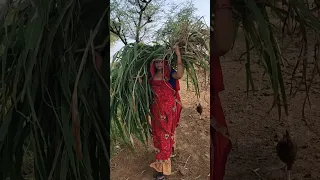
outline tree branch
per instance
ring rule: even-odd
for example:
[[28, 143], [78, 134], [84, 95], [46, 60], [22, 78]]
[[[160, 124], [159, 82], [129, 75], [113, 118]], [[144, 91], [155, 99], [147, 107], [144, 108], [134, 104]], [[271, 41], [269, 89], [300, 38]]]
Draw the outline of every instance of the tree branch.
[[136, 35], [135, 40], [137, 43], [141, 41], [140, 32], [143, 27], [147, 24], [151, 22], [152, 22], [151, 17], [149, 18], [148, 19], [142, 26], [141, 23], [142, 25], [142, 20], [143, 14], [146, 9], [151, 2], [153, 0], [146, 1], [148, 0], [141, 0], [142, 3], [145, 3], [144, 7], [140, 2], [140, 0], [137, 0], [138, 4], [140, 9], [139, 14], [138, 26], [136, 26]]
[[[110, 23], [110, 31], [116, 35], [117, 36], [118, 36], [121, 41], [126, 45], [128, 44], [126, 37], [125, 37], [123, 29], [113, 21], [113, 22]], [[121, 22], [121, 19], [118, 17], [117, 17], [119, 22]]]
[[[125, 45], [128, 44], [127, 39], [134, 39], [136, 43], [139, 43], [147, 33], [146, 30], [146, 26], [154, 21], [154, 15], [159, 11], [152, 9], [151, 4], [154, 2], [151, 0], [127, 0], [126, 3], [122, 7], [119, 3], [116, 13], [113, 13], [113, 19], [116, 20], [112, 23], [110, 23], [110, 32], [114, 33]], [[150, 8], [150, 13], [149, 11]]]
[[142, 28], [149, 23], [153, 22], [152, 21], [151, 18], [147, 18], [149, 19], [142, 25], [141, 26], [140, 28]]
[[141, 39], [144, 38], [147, 33], [147, 30], [145, 28], [143, 34], [141, 37]]

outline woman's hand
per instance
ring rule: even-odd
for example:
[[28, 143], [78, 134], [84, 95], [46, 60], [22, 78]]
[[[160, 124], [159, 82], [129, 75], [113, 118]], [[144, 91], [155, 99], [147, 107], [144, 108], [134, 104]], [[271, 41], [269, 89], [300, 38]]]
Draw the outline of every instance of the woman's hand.
[[172, 74], [172, 77], [176, 79], [178, 79], [182, 78], [184, 73], [184, 69], [181, 56], [180, 49], [178, 45], [177, 44], [172, 47], [175, 49], [175, 52], [177, 56], [177, 72]]
[[172, 47], [174, 48], [176, 55], [177, 53], [177, 57], [178, 56], [182, 55], [180, 53], [180, 49], [178, 45], [179, 44], [177, 44]]

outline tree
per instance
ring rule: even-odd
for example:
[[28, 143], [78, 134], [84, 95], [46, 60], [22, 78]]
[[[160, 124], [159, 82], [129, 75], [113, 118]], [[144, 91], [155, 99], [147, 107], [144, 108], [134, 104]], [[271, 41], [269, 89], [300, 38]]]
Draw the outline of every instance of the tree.
[[[182, 4], [172, 4], [170, 9], [166, 18], [167, 19], [161, 28], [156, 31], [156, 41], [159, 42], [166, 42], [170, 41], [169, 37], [175, 37], [174, 32], [179, 32], [181, 28], [185, 28], [185, 26], [189, 26], [192, 24], [194, 25], [192, 26], [201, 25], [201, 24], [205, 25], [205, 23], [201, 17], [195, 14], [197, 10], [192, 1], [188, 1]], [[208, 28], [209, 29], [204, 29], [206, 30], [210, 29]]]
[[155, 27], [156, 23], [161, 19], [163, 10], [166, 0], [112, 0], [110, 4], [111, 18], [110, 27], [110, 31], [116, 35], [126, 46], [131, 39], [138, 43], [142, 41], [147, 39], [152, 33], [151, 29]]

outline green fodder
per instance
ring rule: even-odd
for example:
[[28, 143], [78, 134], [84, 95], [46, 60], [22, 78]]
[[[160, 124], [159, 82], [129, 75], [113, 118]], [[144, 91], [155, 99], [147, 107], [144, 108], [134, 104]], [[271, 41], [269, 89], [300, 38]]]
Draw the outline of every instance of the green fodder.
[[[85, 0], [72, 0], [32, 1], [26, 0], [13, 2], [8, 0], [5, 5], [0, 7], [0, 60], [1, 64], [0, 99], [2, 105], [0, 115], [0, 179], [21, 179], [28, 163], [32, 164], [33, 175], [36, 180], [51, 179], [71, 180], [86, 179], [90, 180], [97, 179], [107, 179], [109, 153], [107, 147], [109, 146], [108, 137], [109, 128], [106, 120], [105, 109], [109, 101], [105, 96], [108, 91], [99, 73], [95, 69], [91, 52], [94, 47], [102, 44], [101, 40], [109, 39], [106, 34], [108, 25], [108, 8], [104, 0], [89, 1]], [[28, 153], [33, 154], [28, 159]]]
[[[149, 76], [149, 66], [151, 61], [156, 58], [165, 58], [172, 67], [176, 68], [176, 56], [172, 48], [172, 46], [178, 43], [181, 49], [181, 53], [187, 79], [191, 79], [192, 84], [195, 89], [195, 95], [200, 97], [196, 68], [202, 68], [209, 71], [209, 29], [204, 28], [197, 31], [188, 24], [189, 29], [181, 28], [171, 35], [168, 42], [162, 44], [148, 45], [141, 43], [132, 43], [125, 46], [115, 55], [111, 65], [111, 103], [110, 107], [111, 119], [111, 141], [118, 141], [120, 136], [122, 143], [133, 145], [133, 136], [145, 144], [149, 136], [149, 124], [148, 120], [149, 112], [149, 106], [152, 100], [153, 94], [152, 90], [148, 82]], [[139, 78], [142, 78], [142, 84], [139, 83]]]

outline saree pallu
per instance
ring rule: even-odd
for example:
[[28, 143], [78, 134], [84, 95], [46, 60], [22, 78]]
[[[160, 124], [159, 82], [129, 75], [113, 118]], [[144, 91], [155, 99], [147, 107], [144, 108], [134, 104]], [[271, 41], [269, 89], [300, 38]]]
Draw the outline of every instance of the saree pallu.
[[229, 133], [228, 128], [223, 110], [219, 96], [219, 92], [224, 90], [222, 71], [220, 63], [219, 57], [215, 57], [211, 57], [210, 71], [211, 75], [210, 82], [211, 86], [210, 91], [210, 137], [211, 141], [210, 150], [210, 180], [223, 180], [225, 173], [225, 169], [227, 161], [228, 156], [231, 150], [232, 146], [231, 142], [229, 138]]

